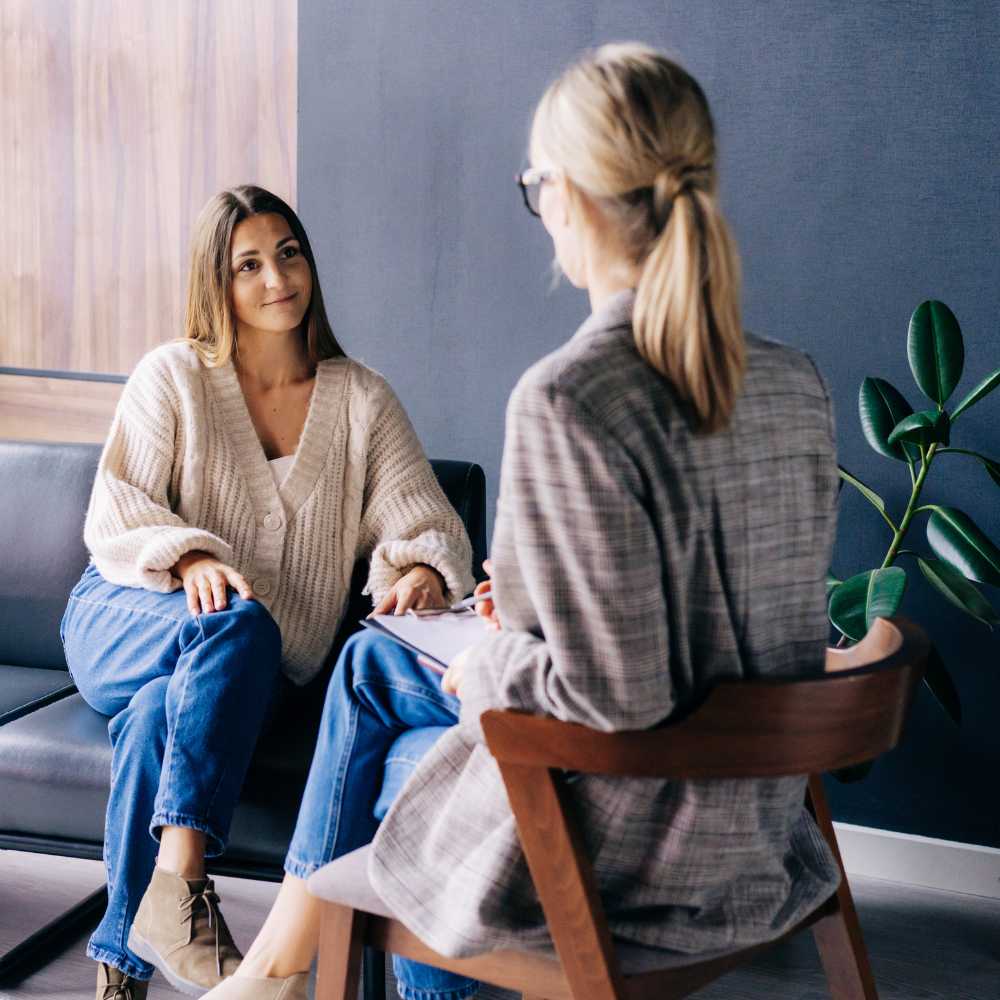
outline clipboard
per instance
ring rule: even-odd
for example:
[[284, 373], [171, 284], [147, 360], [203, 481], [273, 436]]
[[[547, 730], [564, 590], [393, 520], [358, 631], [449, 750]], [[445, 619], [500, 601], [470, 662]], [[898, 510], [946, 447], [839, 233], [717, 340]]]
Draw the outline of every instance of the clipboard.
[[388, 614], [375, 615], [360, 622], [363, 626], [386, 636], [433, 664], [435, 672], [443, 674], [449, 663], [460, 651], [480, 641], [492, 632], [486, 620], [470, 608], [466, 611], [424, 617], [408, 614], [399, 616]]

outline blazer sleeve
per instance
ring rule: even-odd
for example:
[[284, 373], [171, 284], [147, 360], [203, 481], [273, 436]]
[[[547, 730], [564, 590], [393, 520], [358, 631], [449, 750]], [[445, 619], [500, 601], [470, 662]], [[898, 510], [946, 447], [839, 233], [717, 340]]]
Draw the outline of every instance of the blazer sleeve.
[[669, 715], [675, 701], [669, 670], [668, 610], [661, 580], [665, 572], [652, 522], [642, 499], [643, 472], [586, 408], [551, 387], [521, 383], [509, 406], [494, 572], [498, 611], [502, 621], [506, 560], [512, 559], [540, 624], [540, 633], [503, 630], [471, 648], [462, 685], [461, 721], [480, 738], [479, 715], [488, 708], [512, 709], [555, 717], [607, 731], [649, 728]]
[[216, 535], [189, 525], [171, 510], [167, 492], [173, 467], [176, 415], [162, 378], [142, 364], [123, 390], [99, 463], [84, 527], [84, 541], [102, 577], [115, 584], [171, 593], [183, 584], [169, 572], [182, 554], [201, 549], [228, 564], [234, 559], [231, 547]]
[[457, 601], [475, 586], [471, 572], [472, 550], [464, 525], [442, 490], [401, 403], [387, 383], [380, 377], [372, 393], [373, 416], [369, 424], [366, 468], [359, 555], [370, 559], [369, 577], [365, 590], [378, 603], [401, 576], [416, 564], [426, 564], [438, 571], [446, 582], [446, 600]]

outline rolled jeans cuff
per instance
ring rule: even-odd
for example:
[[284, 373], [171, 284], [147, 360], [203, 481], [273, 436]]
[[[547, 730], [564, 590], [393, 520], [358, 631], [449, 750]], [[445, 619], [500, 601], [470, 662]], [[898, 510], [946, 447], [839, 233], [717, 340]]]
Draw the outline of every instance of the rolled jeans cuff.
[[414, 988], [397, 980], [397, 992], [401, 1000], [465, 1000], [476, 995], [480, 985], [478, 981], [473, 981], [461, 988], [440, 990]]
[[322, 861], [318, 862], [310, 862], [300, 860], [289, 855], [285, 858], [284, 869], [285, 872], [304, 881], [329, 862]]
[[139, 981], [149, 982], [155, 971], [154, 967], [149, 965], [136, 963], [122, 957], [122, 955], [88, 945], [86, 952], [88, 958], [116, 968], [127, 976]]
[[149, 832], [155, 841], [160, 842], [159, 830], [165, 826], [178, 827], [195, 830], [206, 835], [205, 857], [216, 857], [224, 853], [227, 845], [227, 837], [219, 833], [217, 829], [206, 819], [181, 813], [158, 810], [153, 816], [150, 822]]

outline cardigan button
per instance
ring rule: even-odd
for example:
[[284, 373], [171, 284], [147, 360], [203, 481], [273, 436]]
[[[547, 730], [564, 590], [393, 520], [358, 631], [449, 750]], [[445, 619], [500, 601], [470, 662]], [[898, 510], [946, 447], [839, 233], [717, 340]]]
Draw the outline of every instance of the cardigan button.
[[268, 529], [274, 531], [280, 530], [283, 525], [283, 520], [279, 513], [269, 512], [263, 519], [263, 525]]
[[254, 580], [252, 587], [255, 594], [266, 597], [271, 593], [272, 587], [271, 582], [265, 579]]

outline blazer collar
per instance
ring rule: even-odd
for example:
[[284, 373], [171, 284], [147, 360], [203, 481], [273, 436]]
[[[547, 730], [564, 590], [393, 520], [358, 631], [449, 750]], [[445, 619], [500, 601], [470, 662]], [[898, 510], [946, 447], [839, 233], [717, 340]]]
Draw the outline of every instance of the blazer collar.
[[576, 332], [573, 339], [589, 336], [593, 334], [631, 326], [631, 320], [636, 294], [634, 289], [627, 289], [612, 296], [598, 309], [593, 312]]

